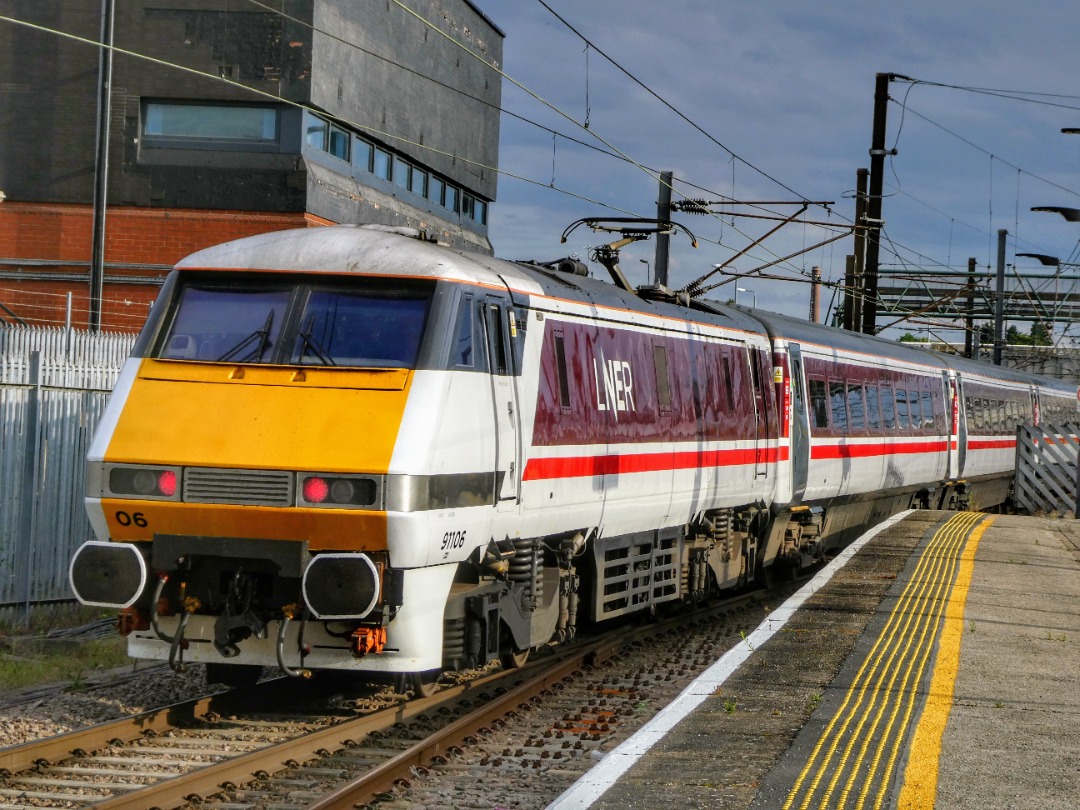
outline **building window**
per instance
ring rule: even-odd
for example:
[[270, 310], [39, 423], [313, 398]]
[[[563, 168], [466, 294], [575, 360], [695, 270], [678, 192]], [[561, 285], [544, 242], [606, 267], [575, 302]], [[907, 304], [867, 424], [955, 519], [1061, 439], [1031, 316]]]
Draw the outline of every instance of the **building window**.
[[143, 108], [142, 135], [153, 145], [167, 145], [190, 146], [194, 144], [216, 145], [227, 144], [276, 144], [279, 137], [278, 112], [276, 107], [232, 104], [205, 104], [147, 101]]
[[445, 182], [436, 177], [432, 176], [429, 180], [427, 198], [434, 204], [439, 205], [443, 205], [443, 197], [446, 186]]
[[421, 197], [426, 197], [428, 181], [429, 176], [427, 172], [422, 170], [417, 167], [412, 167], [409, 184], [409, 190]]
[[411, 165], [405, 161], [399, 158], [395, 158], [393, 162], [393, 183], [404, 190], [409, 188], [411, 169]]
[[373, 160], [374, 148], [373, 144], [361, 138], [356, 138], [353, 150], [353, 164], [362, 171], [369, 173], [373, 172]]
[[376, 147], [374, 151], [373, 164], [373, 172], [376, 176], [386, 180], [390, 180], [393, 160], [390, 153], [380, 148]]
[[329, 125], [326, 121], [313, 117], [307, 117], [305, 125], [305, 141], [308, 146], [321, 151], [325, 151], [325, 147], [327, 140]]
[[336, 126], [330, 124], [328, 142], [326, 151], [331, 155], [347, 162], [350, 161], [350, 156], [351, 136], [349, 132]]
[[475, 221], [481, 224], [486, 224], [487, 216], [487, 204], [483, 201], [476, 199], [474, 206], [474, 215], [473, 217]]
[[458, 189], [447, 184], [445, 188], [444, 205], [449, 210], [456, 212], [458, 211], [458, 197], [459, 193]]

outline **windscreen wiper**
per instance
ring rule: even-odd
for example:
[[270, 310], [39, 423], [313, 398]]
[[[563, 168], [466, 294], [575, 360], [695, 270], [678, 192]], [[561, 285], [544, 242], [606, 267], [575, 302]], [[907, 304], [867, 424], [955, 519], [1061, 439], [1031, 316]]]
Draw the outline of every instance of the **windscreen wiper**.
[[233, 359], [236, 354], [257, 340], [256, 346], [247, 354], [240, 358], [237, 362], [250, 362], [253, 357], [255, 363], [261, 362], [263, 355], [270, 346], [270, 336], [274, 315], [274, 310], [270, 309], [265, 320], [264, 324], [218, 358], [216, 362], [222, 362]]
[[334, 366], [336, 364], [316, 338], [314, 338], [311, 332], [315, 315], [313, 311], [308, 317], [306, 325], [302, 326], [298, 336], [303, 340], [303, 348], [300, 354], [300, 361], [301, 365], [310, 348], [318, 358], [325, 365]]

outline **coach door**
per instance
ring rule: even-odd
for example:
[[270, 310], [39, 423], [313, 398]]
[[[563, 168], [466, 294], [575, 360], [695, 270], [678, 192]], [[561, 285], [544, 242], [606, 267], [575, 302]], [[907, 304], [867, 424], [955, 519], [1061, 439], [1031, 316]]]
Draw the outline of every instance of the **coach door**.
[[967, 434], [966, 418], [964, 404], [965, 403], [962, 377], [960, 373], [956, 372], [952, 382], [953, 410], [952, 420], [954, 425], [954, 434], [957, 445], [955, 457], [955, 478], [961, 478], [964, 474], [966, 460]]
[[765, 388], [765, 379], [762, 364], [764, 353], [747, 345], [747, 351], [750, 368], [754, 396], [755, 424], [754, 449], [753, 453], [755, 477], [760, 478], [767, 476], [768, 469], [767, 458], [769, 432], [768, 419], [768, 411]]
[[500, 503], [512, 502], [518, 498], [518, 483], [520, 476], [520, 458], [516, 393], [514, 382], [514, 354], [512, 350], [512, 332], [516, 332], [513, 313], [501, 298], [487, 297], [483, 311], [489, 361], [490, 377], [496, 434], [496, 500]]
[[810, 441], [809, 430], [809, 415], [804, 386], [803, 364], [800, 344], [788, 344], [792, 416], [791, 452], [792, 456], [791, 468], [792, 474], [792, 502], [800, 502], [804, 494], [807, 482]]

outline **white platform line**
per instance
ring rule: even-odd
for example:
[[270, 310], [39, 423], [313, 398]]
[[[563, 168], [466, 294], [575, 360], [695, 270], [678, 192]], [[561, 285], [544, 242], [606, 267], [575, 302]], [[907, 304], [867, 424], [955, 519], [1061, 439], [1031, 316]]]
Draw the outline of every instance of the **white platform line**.
[[781, 629], [803, 603], [827, 584], [835, 573], [868, 542], [881, 532], [908, 516], [914, 510], [906, 510], [886, 520], [861, 536], [848, 546], [741, 642], [727, 652], [682, 691], [679, 696], [641, 728], [612, 751], [548, 806], [548, 810], [569, 810], [589, 807], [599, 798], [654, 745], [685, 717], [721, 686], [754, 651]]

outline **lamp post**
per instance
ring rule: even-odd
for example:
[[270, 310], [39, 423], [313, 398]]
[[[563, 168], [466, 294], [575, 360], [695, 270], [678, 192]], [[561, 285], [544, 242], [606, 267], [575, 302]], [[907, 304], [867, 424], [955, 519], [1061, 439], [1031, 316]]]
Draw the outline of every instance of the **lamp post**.
[[1034, 212], [1047, 212], [1060, 214], [1066, 221], [1073, 222], [1080, 222], [1080, 209], [1071, 207], [1053, 206], [1035, 206], [1030, 209]]
[[645, 265], [646, 273], [646, 277], [645, 281], [647, 286], [649, 284], [650, 276], [650, 268], [649, 261], [644, 259], [639, 259], [639, 262]]
[[752, 308], [756, 309], [756, 291], [748, 289], [749, 288], [736, 287], [735, 303], [738, 304], [737, 296], [739, 292], [749, 293], [753, 296], [752, 301]]

